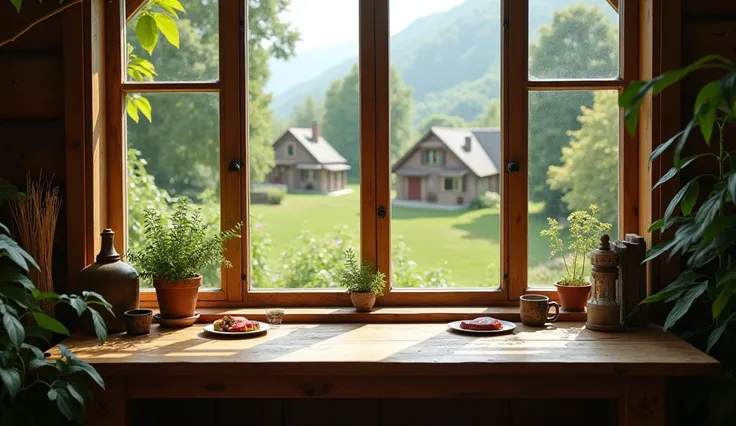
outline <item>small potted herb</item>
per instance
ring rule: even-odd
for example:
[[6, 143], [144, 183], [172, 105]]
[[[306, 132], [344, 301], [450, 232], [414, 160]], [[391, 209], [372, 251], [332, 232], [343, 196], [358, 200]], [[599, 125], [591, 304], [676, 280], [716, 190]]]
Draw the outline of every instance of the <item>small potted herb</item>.
[[567, 311], [577, 312], [584, 311], [591, 285], [586, 273], [590, 266], [586, 261], [592, 251], [596, 248], [600, 235], [607, 233], [611, 228], [611, 224], [599, 221], [595, 216], [600, 210], [597, 206], [591, 205], [588, 210], [581, 210], [571, 213], [568, 218], [569, 226], [569, 234], [567, 250], [560, 234], [560, 226], [557, 220], [548, 217], [549, 228], [539, 234], [550, 239], [550, 259], [558, 254], [562, 257], [566, 274], [564, 278], [555, 283], [559, 295], [562, 308]]
[[345, 265], [341, 278], [342, 284], [350, 294], [353, 305], [358, 312], [370, 312], [376, 301], [376, 296], [382, 296], [385, 284], [385, 275], [380, 271], [373, 272], [373, 268], [370, 262], [367, 260], [360, 266], [352, 249], [347, 249], [345, 253], [346, 258]]
[[195, 210], [187, 198], [182, 198], [175, 204], [173, 214], [168, 218], [161, 215], [157, 210], [150, 208], [146, 210], [144, 221], [144, 245], [136, 252], [128, 252], [127, 259], [136, 266], [142, 278], [152, 279], [156, 291], [161, 317], [168, 319], [189, 318], [194, 316], [199, 288], [202, 284], [203, 278], [200, 272], [207, 266], [217, 263], [231, 268], [231, 264], [223, 255], [225, 241], [240, 237], [240, 224], [227, 231], [212, 234], [210, 226], [203, 222], [199, 210]]

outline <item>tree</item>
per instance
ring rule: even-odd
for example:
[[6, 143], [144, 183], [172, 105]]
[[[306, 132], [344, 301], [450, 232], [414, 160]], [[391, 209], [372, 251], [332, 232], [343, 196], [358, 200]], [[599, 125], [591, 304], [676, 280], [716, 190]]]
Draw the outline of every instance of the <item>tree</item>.
[[457, 128], [467, 127], [467, 123], [460, 117], [441, 114], [435, 114], [428, 117], [421, 122], [418, 129], [421, 137], [427, 133], [434, 126]]
[[483, 111], [476, 120], [475, 125], [479, 127], [500, 127], [500, 99], [491, 99], [486, 105]]
[[324, 106], [322, 102], [316, 102], [312, 96], [307, 96], [303, 105], [297, 105], [293, 108], [292, 117], [292, 126], [299, 128], [307, 128], [311, 126], [314, 121], [320, 123], [323, 121], [324, 113]]
[[581, 125], [580, 129], [567, 132], [571, 139], [569, 146], [562, 147], [562, 166], [549, 166], [548, 175], [548, 183], [551, 188], [565, 193], [562, 198], [569, 210], [584, 210], [594, 203], [601, 209], [600, 216], [604, 222], [616, 223], [618, 200], [618, 178], [619, 124], [618, 93], [614, 91], [599, 91], [594, 94], [593, 108], [581, 107], [582, 114], [577, 118]]
[[[172, 194], [185, 194], [197, 199], [199, 194], [206, 189], [219, 189], [220, 160], [219, 155], [219, 96], [211, 94], [161, 94], [147, 96], [152, 106], [152, 123], [142, 122], [136, 125], [129, 120], [128, 141], [130, 146], [139, 150], [148, 163], [148, 170], [155, 178], [157, 183]], [[292, 55], [298, 34], [278, 15], [288, 7], [290, 0], [248, 0], [248, 36], [250, 147], [251, 179], [255, 182], [262, 181], [273, 166], [274, 158], [272, 146], [272, 119], [269, 107], [271, 95], [262, 90], [269, 77], [268, 57], [288, 58]], [[160, 44], [152, 56], [140, 53], [153, 63], [158, 74], [156, 80], [179, 81], [217, 80], [219, 73], [219, 42], [217, 1], [199, 0], [187, 2], [187, 14], [179, 14], [180, 49]], [[136, 18], [128, 24], [128, 34], [134, 34]]]
[[[349, 73], [344, 77], [333, 82], [327, 92], [325, 99], [325, 109], [323, 131], [324, 136], [348, 161], [353, 168], [353, 174], [358, 172], [360, 156], [360, 120], [359, 107], [360, 99], [358, 66], [356, 63]], [[413, 129], [414, 109], [412, 89], [407, 87], [395, 69], [391, 68], [390, 81], [390, 118], [391, 162], [396, 161], [414, 141]]]
[[[541, 27], [539, 41], [532, 46], [530, 62], [531, 75], [535, 78], [566, 79], [603, 77], [616, 75], [618, 70], [618, 40], [614, 29], [600, 8], [579, 5], [555, 12], [552, 25]], [[581, 106], [591, 107], [593, 99], [593, 91], [568, 91], [563, 92], [533, 92], [530, 96], [529, 129], [529, 174], [530, 196], [532, 200], [545, 202], [546, 215], [551, 216], [563, 216], [566, 208], [562, 201], [563, 194], [548, 187], [547, 180], [547, 171], [550, 166], [561, 165], [562, 147], [569, 143], [567, 132], [576, 130], [581, 126], [577, 119]]]

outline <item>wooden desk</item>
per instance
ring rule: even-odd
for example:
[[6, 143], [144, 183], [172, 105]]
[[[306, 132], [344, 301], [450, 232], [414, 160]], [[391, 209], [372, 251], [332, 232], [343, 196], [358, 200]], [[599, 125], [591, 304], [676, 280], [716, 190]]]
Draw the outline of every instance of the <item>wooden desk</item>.
[[141, 398], [536, 398], [615, 399], [619, 401], [619, 425], [664, 425], [664, 382], [667, 377], [716, 374], [719, 367], [716, 361], [673, 335], [654, 328], [623, 333], [602, 333], [586, 330], [581, 323], [558, 323], [547, 329], [533, 329], [519, 324], [514, 334], [490, 337], [458, 334], [448, 331], [444, 324], [314, 324], [284, 325], [259, 338], [239, 340], [212, 339], [205, 335], [200, 325], [180, 330], [168, 330], [154, 326], [151, 334], [143, 337], [111, 336], [105, 346], [98, 346], [92, 337], [77, 334], [64, 342], [81, 358], [95, 366], [107, 381], [107, 390], [91, 410], [88, 421], [92, 425], [126, 425], [126, 400]]

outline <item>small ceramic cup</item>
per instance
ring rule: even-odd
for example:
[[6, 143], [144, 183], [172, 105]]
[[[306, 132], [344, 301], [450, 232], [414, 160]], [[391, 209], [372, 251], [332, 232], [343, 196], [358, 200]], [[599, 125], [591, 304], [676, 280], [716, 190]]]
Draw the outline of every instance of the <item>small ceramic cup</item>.
[[150, 332], [153, 316], [153, 311], [149, 309], [137, 309], [126, 311], [124, 314], [126, 329], [128, 335], [140, 335], [147, 334]]
[[[520, 297], [520, 312], [522, 323], [527, 326], [540, 327], [544, 326], [548, 322], [553, 322], [558, 319], [560, 312], [559, 305], [555, 302], [550, 300], [547, 296], [541, 295], [524, 295]], [[555, 307], [555, 312], [553, 316], [549, 316], [550, 307]]]

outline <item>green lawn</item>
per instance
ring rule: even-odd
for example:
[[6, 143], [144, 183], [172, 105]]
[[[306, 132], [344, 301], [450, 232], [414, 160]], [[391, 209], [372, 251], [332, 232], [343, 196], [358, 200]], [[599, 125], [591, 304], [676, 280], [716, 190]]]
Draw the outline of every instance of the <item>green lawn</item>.
[[[440, 267], [449, 269], [456, 287], [472, 287], [497, 285], [500, 279], [500, 243], [499, 210], [480, 210], [445, 211], [396, 207], [392, 213], [392, 238], [402, 237], [410, 249], [409, 258], [417, 263], [418, 270], [430, 270]], [[330, 238], [336, 226], [347, 225], [356, 245], [359, 237], [359, 186], [351, 185], [354, 193], [342, 196], [288, 194], [281, 205], [276, 206], [256, 204], [252, 206], [251, 213], [255, 221], [261, 224], [261, 229], [271, 235], [272, 245], [268, 258], [273, 270], [276, 268], [281, 253], [288, 250], [304, 227], [308, 228], [317, 238]], [[530, 266], [535, 269], [531, 274], [530, 282], [548, 279], [549, 271], [544, 266], [537, 268], [547, 262], [548, 250], [547, 240], [539, 236], [539, 231], [546, 226], [546, 219], [541, 214], [541, 205], [530, 205], [530, 219], [529, 232], [531, 239], [529, 247]]]

